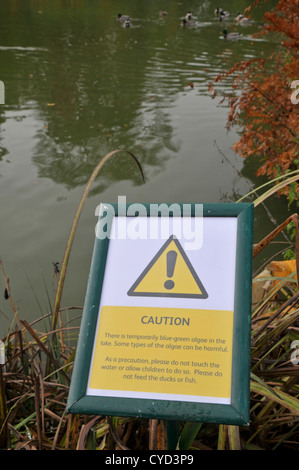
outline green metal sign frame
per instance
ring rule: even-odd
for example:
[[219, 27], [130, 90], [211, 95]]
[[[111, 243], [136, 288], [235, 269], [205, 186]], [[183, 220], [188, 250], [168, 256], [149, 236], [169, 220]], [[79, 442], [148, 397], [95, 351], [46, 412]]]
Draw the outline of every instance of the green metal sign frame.
[[[203, 204], [203, 217], [237, 217], [237, 230], [234, 307], [232, 364], [231, 387], [231, 404], [222, 404], [146, 399], [122, 397], [91, 396], [86, 394], [99, 308], [109, 243], [109, 237], [102, 239], [95, 238], [95, 242], [77, 348], [67, 406], [67, 412], [77, 414], [110, 415], [136, 417], [157, 418], [169, 420], [176, 420], [238, 425], [249, 425], [250, 361], [251, 290], [252, 284], [252, 255], [254, 204], [246, 203], [217, 203], [215, 204]], [[111, 217], [118, 216], [116, 204], [112, 204], [115, 210]], [[195, 216], [194, 204], [191, 204], [191, 217]], [[150, 204], [146, 204], [147, 215], [150, 216]], [[169, 216], [169, 210], [160, 216]]]

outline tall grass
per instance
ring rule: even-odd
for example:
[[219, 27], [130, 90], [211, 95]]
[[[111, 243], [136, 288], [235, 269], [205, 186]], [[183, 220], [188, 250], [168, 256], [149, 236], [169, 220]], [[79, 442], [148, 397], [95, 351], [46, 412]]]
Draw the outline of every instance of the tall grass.
[[[61, 308], [61, 297], [72, 245], [78, 221], [91, 185], [106, 161], [120, 151], [114, 151], [109, 154], [97, 165], [86, 186], [71, 228], [58, 281], [53, 311], [31, 323], [21, 320], [15, 308], [2, 262], [1, 268], [16, 325], [3, 340], [5, 347], [5, 364], [0, 365], [0, 449], [50, 449], [71, 450], [75, 449], [128, 450], [166, 449], [170, 446], [181, 450], [192, 449], [211, 450], [238, 449], [282, 449], [297, 450], [299, 433], [298, 364], [297, 350], [299, 301], [298, 274], [299, 248], [298, 217], [295, 213], [255, 246], [253, 252], [255, 257], [279, 234], [290, 221], [294, 222], [297, 229], [295, 244], [296, 259], [288, 273], [279, 274], [268, 265], [253, 278], [253, 290], [257, 294], [252, 309], [251, 391], [250, 396], [250, 425], [246, 427], [201, 423], [175, 422], [176, 432], [171, 435], [168, 425], [164, 420], [66, 414], [66, 406], [73, 364], [78, 327], [73, 324], [76, 316], [68, 322], [69, 312], [81, 315], [81, 307]], [[278, 182], [274, 180], [271, 187], [253, 202], [256, 206], [290, 182], [290, 175]], [[49, 332], [44, 331], [44, 320], [49, 320], [51, 327]], [[136, 157], [130, 153], [136, 162], [143, 178], [142, 169]], [[291, 175], [292, 181], [299, 178], [299, 171]]]

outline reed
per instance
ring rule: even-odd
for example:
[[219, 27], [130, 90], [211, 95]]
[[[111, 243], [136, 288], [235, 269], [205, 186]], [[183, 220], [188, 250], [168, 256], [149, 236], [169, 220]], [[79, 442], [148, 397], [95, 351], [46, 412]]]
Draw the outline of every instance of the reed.
[[[153, 420], [104, 416], [66, 415], [66, 406], [78, 332], [78, 328], [75, 324], [76, 316], [69, 322], [68, 312], [81, 314], [81, 307], [61, 308], [61, 299], [71, 248], [79, 218], [90, 187], [105, 162], [119, 151], [114, 151], [107, 155], [96, 167], [85, 189], [73, 222], [63, 260], [63, 267], [57, 286], [54, 310], [31, 323], [21, 320], [16, 314], [10, 290], [9, 295], [13, 313], [17, 321], [15, 326], [3, 340], [5, 347], [5, 364], [0, 365], [0, 448], [16, 450], [22, 449], [75, 450], [91, 449], [104, 450], [131, 450], [167, 449], [168, 426], [163, 420]], [[293, 214], [270, 234], [254, 246], [254, 258], [281, 232], [290, 221], [294, 222], [296, 229], [295, 249], [296, 259], [291, 262], [289, 271], [278, 273], [267, 265], [262, 273], [255, 275], [253, 279], [253, 291], [258, 293], [252, 308], [251, 390], [250, 395], [250, 425], [246, 427], [200, 423], [176, 422], [179, 437], [172, 445], [179, 450], [191, 449], [206, 450], [254, 450], [258, 449], [273, 450], [279, 449], [298, 450], [299, 412], [298, 386], [299, 358], [297, 354], [299, 300], [298, 277], [299, 244], [298, 225], [298, 214]], [[278, 181], [273, 181], [271, 187], [253, 202], [256, 206], [272, 195], [299, 176], [297, 172]], [[50, 332], [44, 332], [44, 324], [50, 319]], [[137, 163], [143, 177], [142, 169], [137, 159], [130, 153]], [[1, 262], [2, 274], [7, 279]]]
[[56, 292], [53, 312], [52, 321], [52, 328], [55, 329], [59, 310], [60, 306], [64, 283], [70, 255], [73, 242], [75, 235], [76, 230], [79, 220], [81, 214], [87, 197], [92, 185], [102, 168], [108, 160], [118, 153], [123, 152], [128, 153], [134, 160], [137, 164], [141, 174], [143, 180], [144, 182], [144, 176], [142, 168], [137, 158], [129, 151], [118, 150], [114, 150], [106, 155], [96, 166], [93, 171], [87, 183], [78, 206], [75, 216], [73, 220], [62, 261], [60, 274]]

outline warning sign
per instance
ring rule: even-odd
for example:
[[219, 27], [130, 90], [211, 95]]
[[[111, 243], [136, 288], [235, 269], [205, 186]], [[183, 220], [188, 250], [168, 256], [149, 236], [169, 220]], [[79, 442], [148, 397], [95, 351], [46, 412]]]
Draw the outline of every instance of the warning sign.
[[176, 237], [172, 235], [154, 257], [129, 290], [128, 296], [167, 297], [194, 298], [201, 298], [205, 299], [209, 296], [205, 289], [186, 254], [181, 245]]
[[148, 212], [136, 217], [136, 205], [128, 205], [128, 215], [120, 208], [103, 214], [110, 240], [101, 237], [96, 239], [81, 328], [67, 409], [72, 413], [100, 415], [133, 416], [242, 425], [249, 423], [250, 359], [251, 277], [253, 207], [249, 204], [204, 205], [201, 216], [197, 214], [193, 204], [188, 213], [180, 217], [165, 211], [159, 217]]
[[[178, 230], [169, 232], [167, 237], [147, 240], [116, 239], [110, 240], [97, 329], [88, 384], [88, 394], [111, 397], [121, 395], [136, 398], [152, 398], [173, 400], [200, 401], [207, 403], [229, 404], [231, 395], [231, 376], [233, 317], [233, 303], [235, 248], [229, 246], [236, 236], [236, 224], [234, 219], [217, 221], [213, 218], [206, 220], [203, 226], [203, 245], [195, 250], [190, 249], [187, 217], [181, 221], [185, 230], [179, 238]], [[114, 220], [116, 234], [121, 221]], [[139, 226], [150, 224], [145, 217]]]

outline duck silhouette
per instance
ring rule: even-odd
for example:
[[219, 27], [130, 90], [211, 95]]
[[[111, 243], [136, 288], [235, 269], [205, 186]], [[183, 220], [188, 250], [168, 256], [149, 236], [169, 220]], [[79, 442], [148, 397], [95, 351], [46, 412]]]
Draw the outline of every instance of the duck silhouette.
[[229, 17], [230, 15], [231, 14], [227, 11], [222, 10], [224, 9], [217, 7], [219, 8], [216, 8], [214, 12], [216, 16], [219, 16], [220, 21], [225, 18]]
[[186, 15], [185, 16], [186, 21], [190, 21], [194, 20], [193, 21], [197, 20], [197, 16], [194, 16], [191, 11], [188, 11]]
[[235, 19], [239, 22], [237, 23], [244, 24], [250, 24], [251, 22], [250, 18], [246, 17], [242, 14], [238, 14], [236, 18]]
[[228, 33], [228, 32], [225, 28], [223, 31], [223, 35], [224, 39], [235, 40], [233, 39], [238, 39], [242, 37], [242, 34], [237, 32]]
[[128, 19], [130, 22], [131, 18], [129, 15], [122, 15], [120, 12], [118, 15], [118, 21], [123, 22], [127, 21]]

